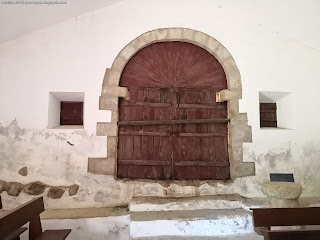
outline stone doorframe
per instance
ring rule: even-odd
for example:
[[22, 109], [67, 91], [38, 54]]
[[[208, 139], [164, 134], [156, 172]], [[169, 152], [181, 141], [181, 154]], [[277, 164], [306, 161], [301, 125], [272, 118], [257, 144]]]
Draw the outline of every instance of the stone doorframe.
[[228, 89], [223, 90], [217, 94], [217, 101], [228, 101], [228, 115], [230, 122], [228, 126], [229, 130], [229, 150], [230, 172], [230, 178], [234, 179], [238, 177], [250, 176], [255, 175], [255, 164], [252, 162], [243, 162], [243, 142], [252, 142], [252, 133], [251, 126], [248, 126], [247, 113], [239, 113], [239, 101], [242, 97], [242, 86], [240, 73], [233, 58], [224, 46], [215, 39], [210, 36], [198, 31], [184, 28], [167, 28], [150, 31], [145, 33], [136, 38], [123, 48], [114, 61], [111, 67], [107, 69], [103, 80], [102, 91], [99, 101], [99, 110], [111, 110], [112, 114], [110, 123], [102, 122], [97, 123], [97, 136], [107, 136], [107, 159], [89, 159], [89, 173], [90, 171], [90, 164], [100, 173], [108, 175], [112, 175], [116, 176], [117, 154], [117, 142], [118, 128], [117, 124], [119, 115], [118, 108], [119, 97], [131, 98], [127, 88], [119, 87], [119, 83], [122, 72], [128, 61], [140, 50], [151, 44], [158, 42], [171, 41], [181, 41], [191, 43], [200, 47], [206, 50], [214, 56], [221, 64], [226, 74]]

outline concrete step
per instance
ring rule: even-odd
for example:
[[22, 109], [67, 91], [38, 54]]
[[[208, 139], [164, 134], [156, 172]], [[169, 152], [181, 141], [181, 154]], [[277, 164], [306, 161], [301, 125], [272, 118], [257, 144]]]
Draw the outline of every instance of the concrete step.
[[132, 238], [132, 240], [263, 240], [263, 237], [258, 235], [255, 233], [252, 234], [236, 235], [221, 237], [215, 237], [217, 236], [211, 237], [189, 237], [171, 236], [162, 236], [154, 237], [136, 238]]
[[241, 209], [249, 210], [250, 207], [264, 207], [265, 203], [265, 199], [248, 199], [241, 196], [237, 194], [232, 194], [228, 195], [202, 196], [195, 197], [179, 198], [163, 198], [141, 197], [137, 197], [132, 199], [128, 209], [132, 212], [159, 211], [187, 211], [192, 210], [215, 209]]
[[202, 210], [180, 211], [135, 212], [131, 212], [130, 235], [132, 239], [151, 237], [155, 239], [163, 237], [169, 238], [169, 236], [178, 238], [187, 239], [193, 237], [227, 237], [239, 235], [252, 234], [254, 233], [251, 213], [242, 209], [225, 209], [223, 210]]

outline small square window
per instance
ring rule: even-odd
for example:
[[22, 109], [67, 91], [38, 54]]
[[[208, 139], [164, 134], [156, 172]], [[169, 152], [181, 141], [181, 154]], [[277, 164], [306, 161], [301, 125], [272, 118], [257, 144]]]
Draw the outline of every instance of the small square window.
[[79, 129], [83, 129], [84, 115], [84, 92], [50, 92], [49, 95], [48, 118], [48, 128]]
[[62, 100], [61, 104], [60, 113], [60, 125], [83, 125], [83, 102], [63, 102]]
[[260, 127], [277, 127], [277, 107], [276, 103], [260, 103]]
[[293, 111], [292, 96], [291, 92], [274, 92], [260, 91], [259, 94], [260, 116], [260, 128], [271, 129], [292, 129], [294, 122], [293, 123], [294, 118], [292, 116]]

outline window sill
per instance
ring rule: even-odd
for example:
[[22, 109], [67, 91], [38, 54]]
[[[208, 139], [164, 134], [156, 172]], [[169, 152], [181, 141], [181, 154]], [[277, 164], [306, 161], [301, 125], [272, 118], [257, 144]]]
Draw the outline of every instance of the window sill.
[[59, 126], [57, 126], [49, 129], [84, 129], [84, 126], [82, 125], [61, 125]]
[[273, 127], [260, 127], [260, 130], [294, 130], [292, 129], [285, 128]]

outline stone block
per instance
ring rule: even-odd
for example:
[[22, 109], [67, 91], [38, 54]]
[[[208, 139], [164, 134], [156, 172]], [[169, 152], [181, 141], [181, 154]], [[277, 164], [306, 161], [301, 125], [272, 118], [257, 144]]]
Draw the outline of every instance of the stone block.
[[117, 109], [116, 111], [112, 111], [111, 116], [111, 122], [113, 123], [117, 123], [119, 120], [119, 114]]
[[5, 192], [6, 186], [8, 183], [6, 181], [0, 180], [0, 192], [1, 194], [4, 190]]
[[194, 42], [195, 35], [195, 31], [190, 29], [183, 29], [183, 33], [182, 35], [184, 39], [188, 41], [188, 40]]
[[[231, 55], [225, 47], [221, 44], [220, 44], [218, 48], [216, 50], [214, 55], [221, 64], [222, 62], [222, 67], [223, 65], [223, 61], [224, 63], [227, 59], [231, 58]], [[227, 75], [227, 72], [226, 73]]]
[[156, 30], [155, 31], [155, 32], [157, 40], [161, 41], [162, 40], [167, 40], [168, 38], [168, 29], [158, 29]]
[[107, 85], [105, 85], [104, 84], [103, 89], [107, 87], [108, 86], [118, 86], [119, 84], [120, 79], [122, 71], [111, 69], [110, 70], [108, 73], [108, 78]]
[[123, 70], [128, 61], [129, 60], [125, 58], [119, 55], [118, 55], [114, 61], [112, 65], [112, 69], [113, 71], [117, 71], [121, 73]]
[[61, 187], [50, 187], [49, 191], [48, 192], [47, 196], [52, 199], [60, 199], [63, 195], [65, 191], [65, 188]]
[[243, 161], [243, 143], [241, 142], [235, 142], [229, 146], [229, 160], [230, 162], [234, 162], [238, 163]]
[[101, 85], [106, 86], [107, 86], [109, 82], [110, 76], [110, 68], [107, 68], [105, 72], [105, 74], [103, 80], [103, 84]]
[[117, 154], [117, 137], [108, 137], [107, 140], [107, 157], [110, 158], [115, 159]]
[[296, 199], [301, 195], [302, 191], [302, 187], [300, 184], [291, 182], [267, 182], [262, 184], [261, 189], [263, 193], [269, 197], [271, 197], [281, 199], [287, 199], [289, 200]]
[[228, 114], [230, 118], [235, 115], [239, 114], [239, 100], [229, 100], [227, 104], [228, 104]]
[[217, 41], [214, 39], [210, 37], [208, 40], [207, 44], [205, 48], [205, 49], [213, 55], [215, 55], [215, 53], [217, 50], [217, 49], [221, 44]]
[[127, 60], [128, 61], [131, 57], [132, 56], [135, 54], [138, 49], [135, 49], [132, 44], [128, 44], [125, 48], [123, 48], [121, 52], [120, 51], [119, 56], [123, 57], [122, 58]]
[[127, 99], [127, 100], [130, 99], [130, 94], [128, 88], [124, 87], [119, 87], [110, 86], [103, 88], [102, 92], [103, 96], [104, 97], [119, 97]]
[[25, 184], [24, 191], [24, 192], [30, 195], [39, 195], [43, 193], [48, 186], [49, 185], [44, 184], [44, 183], [37, 181], [36, 182], [32, 182], [26, 185]]
[[25, 167], [21, 168], [18, 172], [19, 174], [23, 176], [27, 176], [28, 175], [28, 171], [27, 167]]
[[245, 125], [229, 125], [229, 137], [231, 144], [235, 143], [252, 142], [252, 133], [251, 126]]
[[88, 161], [88, 172], [94, 174], [112, 175], [112, 177], [115, 173], [115, 167], [116, 163], [114, 159], [104, 158], [89, 158]]
[[[239, 71], [238, 68], [231, 68], [231, 67], [227, 70], [225, 70], [226, 76], [228, 80], [228, 87], [229, 89], [234, 88], [241, 88], [242, 86], [241, 80], [241, 76]], [[222, 65], [224, 68], [223, 64]]]
[[20, 194], [24, 187], [24, 185], [20, 183], [16, 182], [9, 182], [9, 183], [5, 185], [5, 191], [6, 191], [8, 195], [17, 197]]
[[140, 36], [142, 37], [147, 41], [145, 42], [151, 43], [157, 41], [157, 39], [156, 32], [154, 31], [151, 31], [147, 32]]
[[115, 123], [108, 123], [98, 122], [97, 125], [97, 136], [117, 136], [118, 130], [117, 124]]
[[168, 38], [171, 40], [181, 40], [182, 38], [183, 29], [179, 28], [171, 28], [167, 30], [168, 34]]
[[203, 47], [201, 46], [206, 46], [209, 39], [209, 36], [201, 32], [197, 32], [194, 36], [194, 40], [199, 44], [199, 46]]
[[76, 195], [79, 189], [79, 185], [75, 184], [71, 185], [73, 186], [68, 187], [69, 195], [69, 196], [73, 196]]
[[230, 119], [230, 124], [233, 125], [248, 125], [248, 120], [247, 113], [240, 113], [236, 115], [233, 115]]
[[253, 162], [249, 162], [231, 163], [230, 161], [230, 175], [231, 179], [234, 179], [239, 177], [254, 176], [255, 174], [255, 165]]
[[266, 207], [269, 208], [296, 208], [300, 207], [300, 204], [298, 200], [296, 199], [282, 199], [270, 197], [268, 197]]
[[118, 97], [110, 97], [100, 96], [99, 99], [99, 109], [102, 110], [108, 110], [117, 111], [118, 107], [119, 100]]
[[217, 94], [216, 102], [223, 102], [233, 100], [237, 100], [242, 98], [242, 89], [235, 89], [231, 90], [226, 89], [222, 90]]
[[132, 45], [136, 52], [137, 52], [144, 47], [149, 44], [143, 36], [139, 36], [139, 37], [133, 40], [130, 44], [131, 45]]

